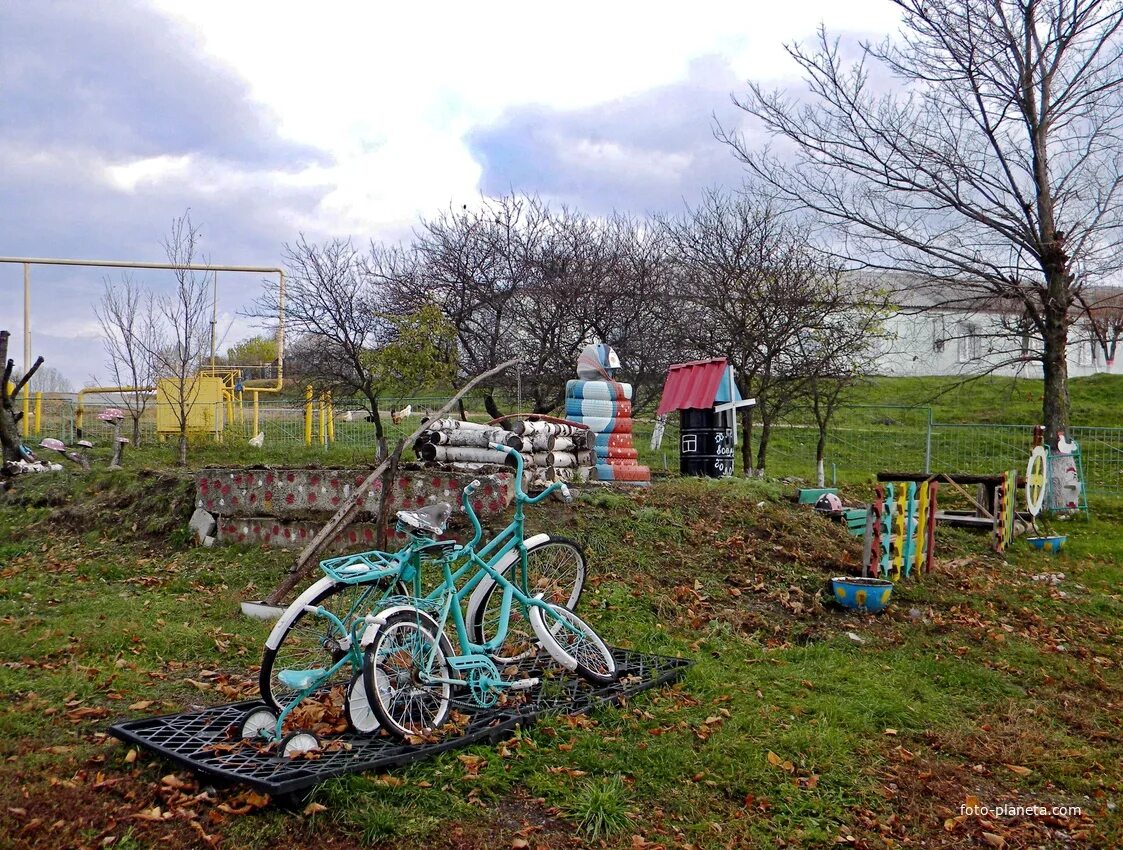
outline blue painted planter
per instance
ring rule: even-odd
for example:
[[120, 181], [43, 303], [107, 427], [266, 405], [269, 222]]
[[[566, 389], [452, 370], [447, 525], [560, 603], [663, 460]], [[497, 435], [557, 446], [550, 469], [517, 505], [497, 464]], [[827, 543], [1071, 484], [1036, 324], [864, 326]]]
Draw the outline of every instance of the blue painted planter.
[[883, 579], [855, 577], [836, 577], [831, 580], [832, 593], [836, 602], [844, 607], [871, 613], [881, 612], [890, 601], [893, 585], [891, 581]]
[[1067, 535], [1051, 535], [1053, 536], [1030, 537], [1026, 538], [1027, 542], [1036, 549], [1055, 553], [1059, 551], [1067, 540]]

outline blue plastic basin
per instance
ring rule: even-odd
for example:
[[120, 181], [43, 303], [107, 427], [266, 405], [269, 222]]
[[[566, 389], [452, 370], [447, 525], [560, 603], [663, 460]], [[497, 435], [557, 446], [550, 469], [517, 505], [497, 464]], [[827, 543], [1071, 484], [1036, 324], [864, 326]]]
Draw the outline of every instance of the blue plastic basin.
[[831, 580], [832, 592], [835, 601], [844, 607], [871, 613], [881, 612], [890, 601], [893, 585], [891, 581], [883, 579], [855, 577], [836, 577]]
[[1046, 536], [1030, 537], [1026, 538], [1027, 542], [1036, 549], [1055, 553], [1059, 551], [1067, 540], [1067, 535], [1054, 535]]

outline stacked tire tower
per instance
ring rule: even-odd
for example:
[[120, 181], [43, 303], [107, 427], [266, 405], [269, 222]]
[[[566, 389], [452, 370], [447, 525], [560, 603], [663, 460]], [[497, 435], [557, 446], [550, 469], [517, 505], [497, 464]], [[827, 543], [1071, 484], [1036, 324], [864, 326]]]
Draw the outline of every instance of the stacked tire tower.
[[579, 378], [566, 382], [566, 419], [583, 424], [590, 429], [590, 448], [594, 451], [595, 463], [590, 478], [597, 480], [642, 483], [651, 481], [650, 469], [638, 464], [638, 451], [633, 447], [632, 385], [613, 379], [621, 363], [615, 352], [606, 344], [598, 343], [587, 346], [578, 357], [577, 372]]

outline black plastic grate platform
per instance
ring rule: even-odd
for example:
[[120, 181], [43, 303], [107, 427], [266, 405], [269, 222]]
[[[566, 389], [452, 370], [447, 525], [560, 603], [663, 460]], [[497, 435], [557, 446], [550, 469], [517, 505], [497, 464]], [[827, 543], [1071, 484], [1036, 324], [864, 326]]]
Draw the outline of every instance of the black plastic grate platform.
[[[273, 795], [293, 794], [338, 775], [397, 767], [475, 743], [505, 739], [516, 726], [528, 727], [545, 714], [586, 714], [598, 705], [618, 703], [621, 699], [681, 678], [690, 661], [612, 648], [619, 675], [615, 683], [596, 689], [553, 665], [544, 683], [527, 692], [528, 700], [519, 705], [473, 710], [457, 705], [471, 717], [463, 733], [430, 744], [406, 745], [383, 734], [374, 737], [350, 732], [324, 742], [343, 740], [349, 748], [326, 749], [314, 760], [288, 758], [250, 746], [229, 747], [229, 730], [249, 710], [263, 703], [253, 700], [218, 706], [194, 712], [127, 721], [113, 725], [108, 731], [119, 739], [142, 746], [178, 764], [198, 772], [246, 784]], [[539, 674], [531, 667], [529, 675]]]

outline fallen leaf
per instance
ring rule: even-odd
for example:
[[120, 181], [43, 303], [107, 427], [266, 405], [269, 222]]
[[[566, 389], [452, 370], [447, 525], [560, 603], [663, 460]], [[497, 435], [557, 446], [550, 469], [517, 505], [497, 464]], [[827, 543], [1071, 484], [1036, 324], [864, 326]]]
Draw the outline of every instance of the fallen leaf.
[[131, 764], [135, 762], [137, 758], [138, 754], [137, 750], [135, 748], [129, 750], [125, 757], [126, 763]]
[[1014, 773], [1020, 776], [1029, 776], [1033, 771], [1026, 767], [1017, 765], [1007, 764], [1005, 766]]
[[983, 841], [989, 846], [1000, 850], [1006, 846], [1006, 842], [1003, 837], [994, 833], [984, 831], [982, 834]]
[[895, 736], [898, 734], [898, 730], [893, 728], [884, 728], [884, 734], [888, 736]]
[[311, 816], [327, 810], [327, 806], [316, 802], [310, 802], [303, 810], [303, 814], [306, 816]]

